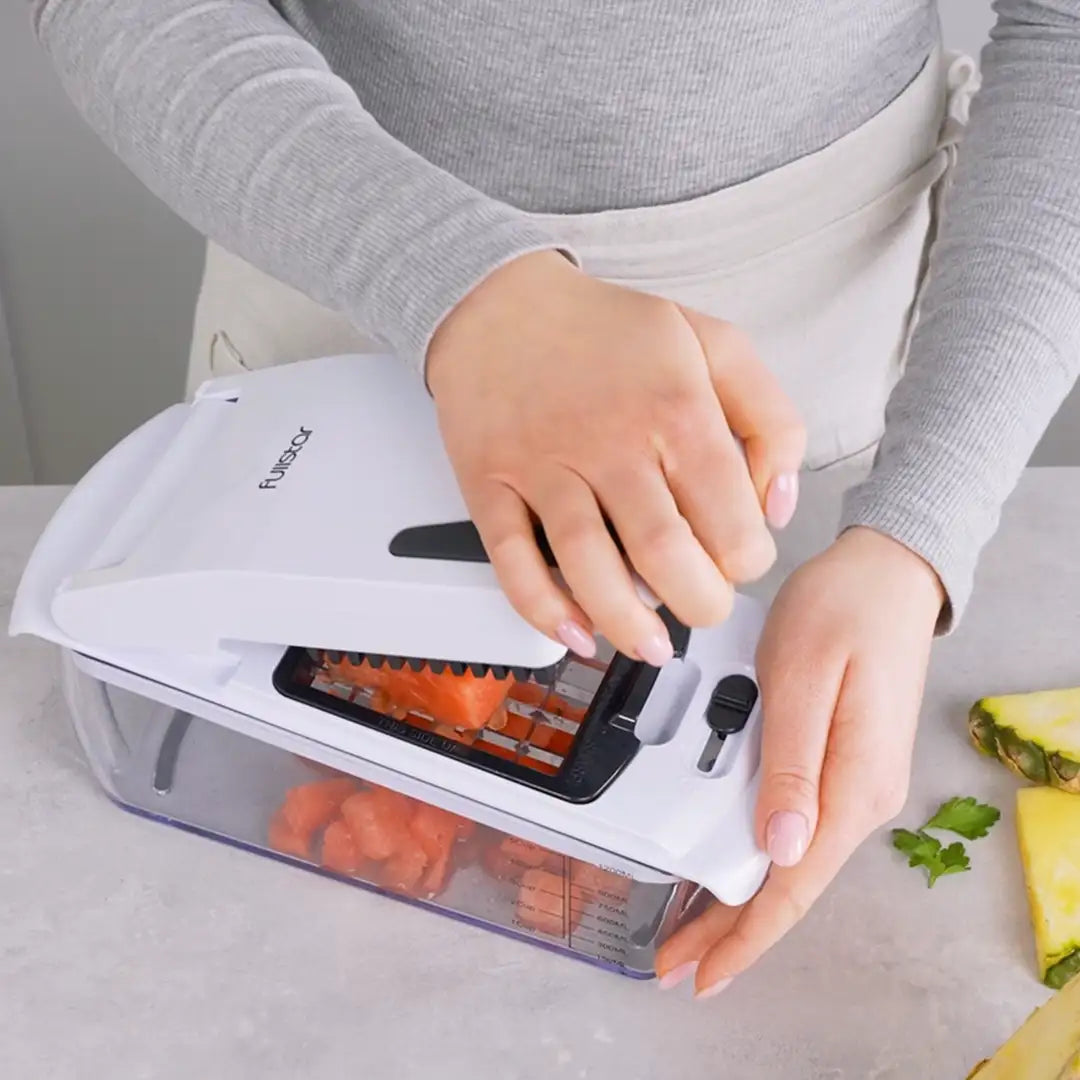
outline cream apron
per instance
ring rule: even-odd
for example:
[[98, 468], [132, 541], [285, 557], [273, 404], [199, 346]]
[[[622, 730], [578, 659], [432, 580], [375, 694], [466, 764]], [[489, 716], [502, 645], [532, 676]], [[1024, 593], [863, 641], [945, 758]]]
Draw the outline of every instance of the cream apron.
[[[979, 76], [973, 59], [935, 52], [909, 87], [873, 119], [823, 150], [744, 183], [678, 204], [576, 215], [531, 215], [573, 246], [587, 272], [733, 322], [749, 333], [759, 352], [799, 408], [808, 432], [807, 468], [819, 469], [855, 458], [868, 464], [883, 431], [885, 401], [903, 369], [941, 201]], [[206, 378], [323, 355], [381, 351], [381, 346], [334, 313], [211, 244], [196, 313], [188, 382], [190, 393]]]

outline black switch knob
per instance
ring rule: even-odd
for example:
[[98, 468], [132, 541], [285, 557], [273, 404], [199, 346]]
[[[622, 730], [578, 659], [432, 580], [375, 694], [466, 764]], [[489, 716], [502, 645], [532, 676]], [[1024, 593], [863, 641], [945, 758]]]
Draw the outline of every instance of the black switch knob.
[[742, 675], [732, 675], [720, 680], [713, 691], [706, 709], [706, 722], [715, 733], [723, 737], [740, 732], [745, 726], [758, 699], [758, 689], [754, 680]]

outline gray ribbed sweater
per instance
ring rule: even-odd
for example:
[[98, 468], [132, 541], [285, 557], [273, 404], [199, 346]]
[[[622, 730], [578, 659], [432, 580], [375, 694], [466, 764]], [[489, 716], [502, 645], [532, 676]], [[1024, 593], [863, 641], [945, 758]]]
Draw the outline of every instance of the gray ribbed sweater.
[[[526, 251], [559, 245], [518, 211], [573, 212], [674, 201], [718, 189], [817, 150], [875, 114], [914, 77], [939, 34], [934, 0], [31, 0], [37, 32], [71, 96], [90, 124], [145, 183], [189, 222], [247, 260], [348, 316], [416, 364], [447, 310], [494, 267]], [[874, 526], [907, 544], [939, 570], [957, 615], [966, 602], [978, 553], [996, 528], [1001, 506], [1080, 368], [1080, 0], [997, 0], [998, 22], [952, 191], [907, 369], [889, 404], [885, 439], [873, 475], [849, 494], [842, 523]]]

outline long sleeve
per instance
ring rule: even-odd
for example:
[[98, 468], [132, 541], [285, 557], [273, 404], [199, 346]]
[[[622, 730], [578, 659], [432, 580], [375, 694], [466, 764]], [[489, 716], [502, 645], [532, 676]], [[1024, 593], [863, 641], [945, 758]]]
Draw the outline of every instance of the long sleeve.
[[267, 0], [31, 0], [35, 31], [81, 115], [143, 183], [185, 220], [242, 258], [345, 315], [420, 370], [431, 334], [452, 306], [491, 271], [522, 253], [561, 246], [510, 206], [487, 197], [413, 153], [376, 124], [349, 85], [333, 73], [324, 58], [277, 14]]
[[870, 476], [847, 494], [841, 528], [864, 524], [894, 537], [926, 559], [942, 578], [949, 600], [941, 627], [943, 633], [955, 625], [970, 597], [978, 555], [997, 529], [1001, 508], [1018, 481], [1038, 441], [1080, 373], [1080, 0], [997, 0], [998, 22], [983, 56], [983, 87], [977, 96], [949, 190], [906, 370], [888, 403], [885, 434]]

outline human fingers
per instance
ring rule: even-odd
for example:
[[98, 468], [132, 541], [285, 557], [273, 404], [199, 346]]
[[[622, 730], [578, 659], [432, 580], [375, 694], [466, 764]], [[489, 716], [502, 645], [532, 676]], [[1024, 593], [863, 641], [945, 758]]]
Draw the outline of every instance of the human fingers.
[[760, 504], [774, 529], [786, 526], [795, 512], [798, 494], [798, 476], [806, 450], [806, 430], [799, 412], [774, 375], [761, 360], [747, 335], [730, 323], [708, 317], [683, 307], [682, 312], [702, 344], [715, 390], [732, 432], [742, 441]]

